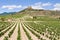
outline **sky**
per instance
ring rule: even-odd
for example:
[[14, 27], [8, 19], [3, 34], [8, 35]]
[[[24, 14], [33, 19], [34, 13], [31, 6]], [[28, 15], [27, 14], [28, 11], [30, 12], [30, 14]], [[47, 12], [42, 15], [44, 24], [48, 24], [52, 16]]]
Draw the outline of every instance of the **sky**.
[[52, 10], [60, 10], [60, 0], [0, 0], [0, 13], [7, 12], [17, 12], [22, 10], [28, 7], [29, 6], [30, 6], [34, 9], [39, 9]]

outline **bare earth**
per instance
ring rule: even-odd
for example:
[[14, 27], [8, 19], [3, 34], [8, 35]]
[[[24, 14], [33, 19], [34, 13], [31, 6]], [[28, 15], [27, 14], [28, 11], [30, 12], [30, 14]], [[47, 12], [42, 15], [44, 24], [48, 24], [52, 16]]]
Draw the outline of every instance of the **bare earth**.
[[[44, 36], [32, 29], [27, 26], [27, 27], [33, 31], [37, 34], [40, 35], [41, 38], [48, 40], [50, 40], [50, 39]], [[30, 26], [30, 25], [29, 24], [29, 26]]]
[[29, 32], [30, 35], [33, 40], [39, 40], [36, 36], [29, 31], [24, 25], [23, 23], [24, 28], [28, 31], [26, 32]]
[[8, 36], [8, 33], [13, 29], [16, 24], [14, 24], [14, 26], [7, 32], [1, 37], [0, 36], [0, 40], [3, 40], [5, 36]]
[[18, 30], [18, 23], [12, 35], [9, 39], [10, 40], [17, 40], [17, 38], [18, 32], [17, 34]]
[[28, 40], [28, 39], [22, 27], [21, 23], [20, 22], [20, 26], [21, 38], [23, 40]]

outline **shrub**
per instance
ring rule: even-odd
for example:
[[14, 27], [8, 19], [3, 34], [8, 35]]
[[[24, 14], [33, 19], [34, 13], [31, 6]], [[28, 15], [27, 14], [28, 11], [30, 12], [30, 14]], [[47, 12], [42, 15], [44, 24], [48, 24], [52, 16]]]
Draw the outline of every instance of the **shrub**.
[[8, 40], [8, 38], [9, 37], [5, 36], [4, 40]]

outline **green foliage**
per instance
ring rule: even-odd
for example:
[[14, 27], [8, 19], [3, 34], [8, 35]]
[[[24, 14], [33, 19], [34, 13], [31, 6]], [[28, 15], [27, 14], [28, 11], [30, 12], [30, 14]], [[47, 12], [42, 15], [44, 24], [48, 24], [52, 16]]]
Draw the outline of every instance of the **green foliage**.
[[[2, 24], [6, 24], [6, 25], [0, 26], [0, 37], [5, 34], [6, 32], [9, 31], [10, 28], [11, 28], [12, 25], [10, 23], [5, 23], [3, 22]], [[9, 25], [10, 27], [8, 29], [6, 29]], [[6, 29], [5, 31], [2, 31], [2, 30]], [[8, 24], [8, 25], [7, 24]], [[6, 25], [7, 25], [7, 26]], [[11, 26], [10, 25], [11, 25]]]
[[29, 25], [25, 25], [27, 29], [29, 29], [33, 34], [39, 38], [37, 39], [40, 39], [40, 35], [37, 34], [32, 30], [28, 28], [28, 26], [31, 27]]
[[35, 16], [33, 16], [33, 19], [37, 19], [37, 17]]
[[8, 38], [9, 37], [5, 36], [4, 40], [8, 40]]
[[23, 28], [29, 40], [32, 40], [31, 37], [24, 27]]
[[5, 18], [1, 18], [0, 20], [3, 21], [5, 21]]
[[[58, 40], [58, 38], [56, 39], [56, 37], [60, 36], [60, 21], [48, 21], [48, 22], [47, 21], [43, 21], [43, 22], [37, 22], [37, 23], [34, 23], [34, 22], [28, 22], [24, 24], [28, 25], [28, 27], [27, 28], [35, 35], [38, 37], [36, 33], [35, 34], [33, 30], [34, 30], [42, 35], [47, 37], [52, 40], [54, 39], [55, 40], [55, 39]], [[48, 32], [48, 34], [45, 34], [46, 32]], [[31, 28], [30, 30], [29, 28]], [[50, 36], [48, 36], [49, 34]], [[31, 30], [31, 29], [33, 29]], [[29, 27], [29, 28], [28, 27]]]
[[18, 33], [17, 40], [21, 40], [20, 31], [20, 26], [18, 24]]
[[33, 20], [32, 18], [27, 18], [24, 20], [29, 21], [58, 21], [60, 20], [56, 18], [52, 18], [51, 16], [33, 16]]
[[16, 27], [16, 24], [15, 26], [9, 33], [8, 35], [10, 38], [13, 33]]

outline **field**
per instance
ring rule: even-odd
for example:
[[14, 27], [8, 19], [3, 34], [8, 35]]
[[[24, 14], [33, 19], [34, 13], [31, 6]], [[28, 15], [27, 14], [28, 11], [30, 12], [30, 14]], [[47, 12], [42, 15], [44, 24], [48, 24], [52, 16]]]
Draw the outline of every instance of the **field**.
[[0, 0], [0, 40], [60, 40], [60, 1], [58, 0]]
[[[0, 22], [0, 40], [60, 40], [60, 21], [59, 20], [54, 18], [53, 20], [53, 18], [45, 17], [40, 17], [42, 16], [38, 17], [34, 17], [33, 19], [31, 18], [27, 18], [25, 17], [27, 16], [23, 17], [17, 20], [8, 22], [9, 21], [5, 22]], [[44, 19], [45, 19], [45, 20], [44, 21]]]

